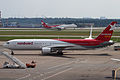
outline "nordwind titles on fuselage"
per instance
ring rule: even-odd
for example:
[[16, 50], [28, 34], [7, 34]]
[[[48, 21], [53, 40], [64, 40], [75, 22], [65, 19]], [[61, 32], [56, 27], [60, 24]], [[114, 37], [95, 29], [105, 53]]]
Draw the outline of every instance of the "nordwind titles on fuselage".
[[19, 42], [16, 44], [21, 45], [33, 45], [33, 42]]
[[111, 22], [109, 26], [108, 24], [108, 28], [107, 26], [100, 35], [94, 39], [19, 39], [11, 40], [5, 43], [3, 46], [9, 49], [14, 50], [42, 50], [43, 55], [44, 54], [49, 53], [56, 52], [60, 54], [64, 54], [62, 52], [62, 50], [71, 50], [75, 49], [73, 50], [88, 49], [92, 49], [104, 47], [112, 45], [114, 42], [110, 40], [115, 26], [117, 22]]

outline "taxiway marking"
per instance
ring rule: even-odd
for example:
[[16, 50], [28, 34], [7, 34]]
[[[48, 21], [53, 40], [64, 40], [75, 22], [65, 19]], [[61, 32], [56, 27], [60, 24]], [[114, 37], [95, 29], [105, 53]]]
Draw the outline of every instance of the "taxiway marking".
[[49, 69], [57, 68], [58, 67], [71, 64], [75, 62], [76, 61], [71, 61], [73, 62], [69, 62], [64, 64], [58, 65], [48, 68]]
[[50, 78], [58, 75], [67, 71], [71, 70], [73, 68], [69, 68], [67, 69], [62, 71], [52, 75], [42, 79], [40, 80], [46, 80]]
[[43, 76], [49, 74], [58, 70], [66, 68], [69, 69], [71, 67], [69, 66], [65, 66], [60, 68], [47, 72], [39, 74], [41, 75], [39, 75], [32, 78], [35, 79], [41, 76]]
[[17, 79], [15, 80], [20, 80], [28, 77], [32, 75], [30, 74], [29, 74], [25, 76]]
[[[88, 61], [87, 60], [83, 60], [78, 59], [74, 60], [70, 62], [64, 64], [58, 65], [48, 68], [48, 70], [53, 69], [52, 71], [42, 73], [39, 75], [32, 78], [35, 79], [41, 76], [43, 76], [49, 74], [58, 70], [64, 69], [67, 70], [65, 68], [69, 69], [70, 68], [72, 67], [68, 65], [71, 65], [69, 64], [75, 63], [76, 64], [82, 62], [80, 63], [84, 63]], [[57, 68], [55, 69], [53, 68]], [[61, 66], [61, 67], [60, 68], [60, 66]], [[63, 71], [64, 71], [65, 70], [63, 70]], [[57, 73], [56, 72], [56, 74], [57, 74]]]

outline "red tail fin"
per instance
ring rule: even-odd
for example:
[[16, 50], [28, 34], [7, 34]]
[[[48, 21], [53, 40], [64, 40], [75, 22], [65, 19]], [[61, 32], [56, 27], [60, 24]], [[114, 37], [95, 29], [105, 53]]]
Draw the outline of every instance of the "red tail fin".
[[107, 28], [96, 38], [96, 40], [107, 41], [109, 41], [110, 40], [114, 29], [116, 24], [118, 23], [116, 22], [111, 22], [111, 24], [109, 24]]
[[45, 22], [41, 20], [41, 25], [42, 23], [43, 27], [48, 27], [48, 26]]

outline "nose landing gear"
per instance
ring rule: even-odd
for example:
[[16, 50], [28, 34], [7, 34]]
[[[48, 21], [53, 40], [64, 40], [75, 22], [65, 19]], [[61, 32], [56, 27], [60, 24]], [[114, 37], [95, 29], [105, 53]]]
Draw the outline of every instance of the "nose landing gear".
[[11, 55], [14, 55], [14, 53], [15, 52], [11, 51]]

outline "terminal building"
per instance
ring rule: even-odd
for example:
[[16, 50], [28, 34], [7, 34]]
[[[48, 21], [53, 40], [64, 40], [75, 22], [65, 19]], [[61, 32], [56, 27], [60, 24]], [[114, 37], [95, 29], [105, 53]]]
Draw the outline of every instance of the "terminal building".
[[89, 27], [94, 26], [94, 23], [78, 23], [77, 26], [80, 27], [88, 28]]
[[18, 27], [18, 23], [16, 22], [7, 22], [3, 23], [3, 25], [4, 29], [5, 27], [10, 28], [8, 27], [13, 28], [17, 28]]
[[1, 10], [0, 12], [0, 27], [2, 27], [2, 23], [1, 14]]

